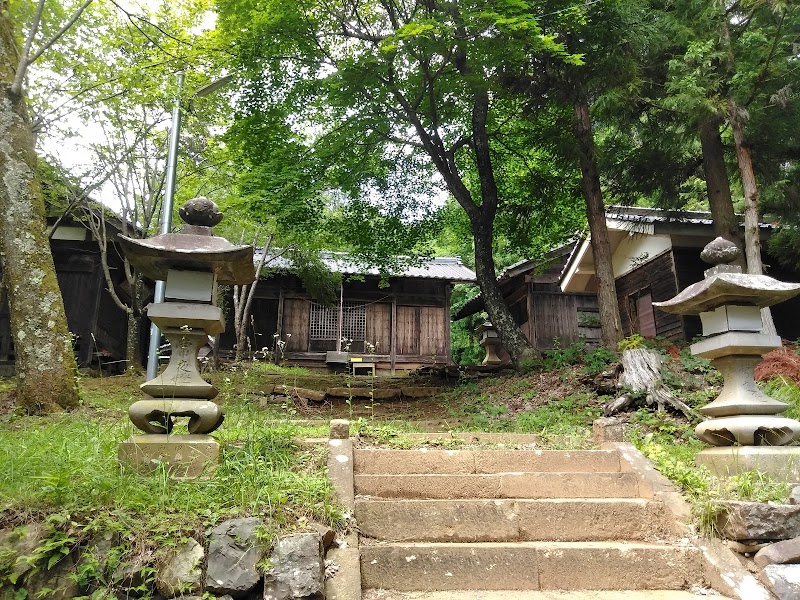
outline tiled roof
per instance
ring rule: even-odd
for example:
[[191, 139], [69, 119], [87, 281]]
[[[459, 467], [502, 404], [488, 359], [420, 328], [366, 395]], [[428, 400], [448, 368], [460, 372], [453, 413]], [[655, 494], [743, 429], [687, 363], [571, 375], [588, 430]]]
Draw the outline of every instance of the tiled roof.
[[[475, 273], [464, 265], [458, 257], [437, 257], [428, 259], [423, 259], [419, 265], [406, 266], [395, 272], [388, 272], [389, 276], [397, 277], [434, 279], [455, 282], [473, 282], [477, 279]], [[321, 252], [320, 259], [332, 272], [350, 275], [381, 275], [380, 268], [359, 261], [345, 253]], [[281, 256], [269, 261], [269, 268], [288, 269], [292, 267], [291, 259]], [[260, 258], [260, 254], [257, 250], [254, 259], [256, 263]]]

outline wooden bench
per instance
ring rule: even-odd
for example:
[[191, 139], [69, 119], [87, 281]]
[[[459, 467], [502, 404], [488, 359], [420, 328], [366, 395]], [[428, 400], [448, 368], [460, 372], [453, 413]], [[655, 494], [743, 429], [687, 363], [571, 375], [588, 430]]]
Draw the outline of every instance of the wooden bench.
[[366, 375], [375, 376], [375, 363], [371, 361], [365, 361], [359, 357], [350, 357], [350, 368], [351, 372], [354, 376], [359, 374]]

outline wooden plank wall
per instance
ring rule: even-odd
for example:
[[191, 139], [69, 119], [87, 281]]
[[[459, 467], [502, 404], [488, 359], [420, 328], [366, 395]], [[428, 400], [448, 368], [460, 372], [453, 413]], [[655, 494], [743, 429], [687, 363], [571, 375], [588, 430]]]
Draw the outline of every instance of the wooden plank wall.
[[386, 354], [390, 352], [391, 340], [391, 303], [375, 303], [367, 305], [366, 310], [366, 326], [365, 341], [375, 345], [375, 353], [380, 354]]
[[419, 307], [413, 306], [397, 306], [397, 325], [396, 329], [397, 347], [397, 355], [420, 355], [420, 316]]
[[[283, 339], [287, 341], [286, 352], [298, 351], [305, 352], [309, 349], [310, 305], [310, 300], [295, 298], [287, 298], [284, 302], [283, 331], [282, 334]], [[291, 337], [287, 338], [287, 334], [291, 334]]]
[[[637, 325], [633, 319], [636, 302], [640, 293], [645, 293], [649, 290], [653, 302], [668, 300], [677, 294], [678, 288], [675, 266], [672, 251], [668, 250], [616, 280], [617, 294], [623, 331], [626, 336], [638, 331]], [[675, 340], [684, 340], [683, 320], [680, 316], [671, 314], [655, 309], [656, 335]]]
[[535, 292], [533, 300], [536, 343], [539, 349], [549, 349], [554, 347], [554, 341], [557, 337], [562, 347], [578, 339], [577, 305], [575, 296], [556, 292]]
[[425, 356], [440, 356], [446, 354], [446, 341], [443, 334], [447, 331], [445, 319], [449, 319], [449, 312], [442, 308], [424, 306], [420, 308], [420, 355]]

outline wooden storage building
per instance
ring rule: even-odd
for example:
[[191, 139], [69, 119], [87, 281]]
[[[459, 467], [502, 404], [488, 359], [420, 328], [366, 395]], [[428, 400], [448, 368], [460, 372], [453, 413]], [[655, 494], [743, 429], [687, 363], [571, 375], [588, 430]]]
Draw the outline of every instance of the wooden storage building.
[[[316, 301], [305, 289], [300, 278], [286, 270], [274, 272], [257, 282], [248, 334], [249, 352], [264, 349], [290, 364], [321, 368], [326, 367], [327, 353], [338, 349], [374, 362], [379, 370], [390, 371], [414, 369], [421, 365], [450, 364], [450, 294], [453, 283], [475, 281], [475, 275], [456, 258], [435, 258], [382, 279], [377, 269], [350, 262], [345, 255], [326, 253], [321, 257], [331, 270], [342, 274], [341, 301], [327, 306]], [[232, 318], [229, 313], [226, 331], [220, 338], [220, 353], [232, 354], [235, 341]], [[278, 341], [286, 344], [281, 351]]]
[[[600, 332], [596, 293], [589, 292], [563, 293], [559, 286], [561, 275], [576, 246], [576, 241], [549, 252], [541, 261], [530, 260], [522, 261], [506, 269], [498, 278], [503, 295], [517, 324], [534, 347], [540, 350], [547, 350], [564, 346], [582, 339], [590, 346], [599, 344]], [[454, 316], [455, 321], [485, 310], [483, 298], [479, 295], [464, 306]], [[502, 352], [500, 358], [508, 358]]]
[[[700, 334], [702, 329], [699, 317], [674, 315], [655, 309], [651, 303], [670, 299], [689, 285], [703, 279], [705, 271], [709, 266], [700, 259], [701, 249], [715, 237], [710, 213], [689, 211], [672, 212], [649, 208], [629, 207], [609, 207], [607, 211], [607, 223], [611, 245], [617, 295], [624, 335], [638, 333], [647, 338], [660, 337], [676, 341], [689, 341]], [[595, 292], [597, 287], [590, 241], [586, 239], [578, 246], [566, 266], [559, 287], [564, 293]], [[772, 308], [777, 333], [787, 339], [797, 339], [800, 335], [800, 321], [792, 316], [800, 307], [800, 299], [796, 298]], [[768, 266], [768, 274], [782, 281], [798, 281], [800, 274], [781, 271], [765, 251], [764, 262]], [[761, 224], [762, 241], [766, 241], [772, 230], [769, 224]]]
[[[51, 247], [58, 281], [64, 303], [69, 330], [73, 335], [76, 359], [80, 367], [116, 364], [123, 371], [125, 367], [127, 328], [127, 315], [115, 304], [108, 291], [102, 271], [99, 247], [87, 229], [78, 222], [65, 221], [57, 227], [51, 238]], [[15, 355], [11, 333], [7, 294], [3, 293], [0, 303], [0, 369], [7, 374], [12, 374]], [[122, 260], [112, 243], [109, 253], [110, 268], [118, 277], [120, 284], [124, 277], [122, 273]], [[124, 291], [121, 287], [117, 290], [124, 297]]]

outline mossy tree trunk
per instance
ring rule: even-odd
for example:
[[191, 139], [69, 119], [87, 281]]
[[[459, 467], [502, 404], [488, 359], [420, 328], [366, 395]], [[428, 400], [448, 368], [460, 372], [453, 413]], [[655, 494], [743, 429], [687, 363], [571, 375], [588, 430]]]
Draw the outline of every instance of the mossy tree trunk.
[[13, 25], [6, 10], [0, 11], [0, 182], [0, 251], [3, 255], [4, 275], [11, 317], [11, 328], [16, 352], [17, 402], [26, 412], [39, 413], [77, 406], [79, 398], [74, 374], [76, 367], [62, 299], [46, 233], [44, 203], [40, 187], [35, 175], [36, 160], [30, 123], [24, 94], [14, 90], [18, 54], [13, 35]]

